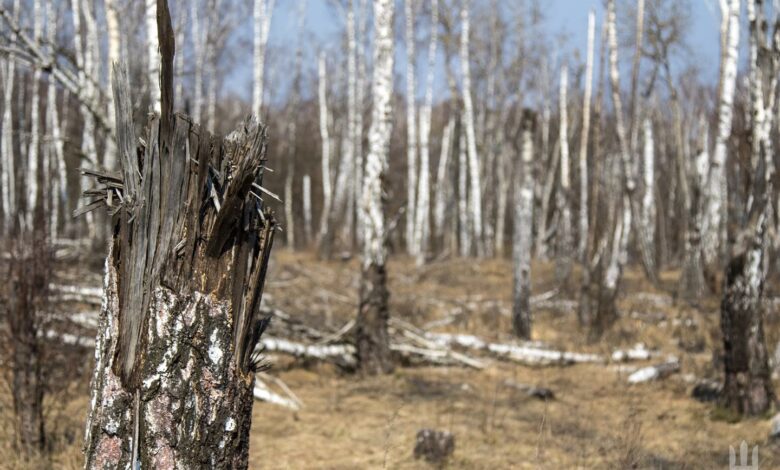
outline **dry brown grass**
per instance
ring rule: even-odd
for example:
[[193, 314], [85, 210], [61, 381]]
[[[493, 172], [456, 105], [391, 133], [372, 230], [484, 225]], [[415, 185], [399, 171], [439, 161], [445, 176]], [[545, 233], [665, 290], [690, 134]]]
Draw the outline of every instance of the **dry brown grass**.
[[[728, 468], [728, 447], [743, 441], [761, 446], [761, 468], [780, 467], [776, 448], [765, 440], [770, 426], [764, 419], [732, 423], [713, 418], [713, 406], [693, 401], [685, 374], [717, 378], [718, 368], [712, 364], [712, 350], [719, 347], [717, 299], [706, 299], [700, 309], [674, 303], [671, 294], [653, 289], [638, 271], [626, 275], [620, 309], [625, 314], [600, 344], [588, 344], [572, 313], [550, 310], [536, 310], [534, 337], [556, 347], [604, 353], [641, 342], [682, 359], [682, 373], [656, 383], [628, 387], [625, 376], [604, 365], [534, 368], [494, 361], [483, 372], [456, 368], [400, 368], [386, 377], [362, 378], [346, 375], [329, 366], [292, 364], [282, 359], [271, 370], [284, 380], [306, 404], [302, 411], [296, 413], [259, 402], [254, 408], [251, 453], [252, 468], [426, 468], [412, 457], [415, 434], [423, 426], [453, 431], [457, 444], [450, 468]], [[510, 264], [500, 261], [449, 260], [417, 270], [408, 260], [396, 259], [389, 265], [392, 313], [420, 325], [461, 309], [458, 321], [441, 330], [465, 332], [496, 340], [509, 340]], [[356, 260], [323, 262], [309, 253], [275, 252], [267, 292], [276, 306], [312, 324], [338, 328], [354, 315], [359, 272]], [[86, 410], [86, 380], [80, 381], [57, 416], [59, 434], [77, 433], [71, 443], [61, 440], [50, 468], [79, 468], [82, 425]], [[547, 402], [536, 400], [505, 384], [507, 380], [550, 387], [557, 399]], [[0, 429], [0, 468], [23, 468], [12, 456], [8, 424]], [[535, 294], [554, 288], [552, 266], [534, 264]], [[770, 345], [780, 338], [776, 313], [766, 319]], [[663, 274], [663, 287], [672, 293], [678, 273]], [[0, 400], [0, 421], [10, 424], [7, 403]], [[577, 292], [563, 292], [560, 297], [574, 299]]]

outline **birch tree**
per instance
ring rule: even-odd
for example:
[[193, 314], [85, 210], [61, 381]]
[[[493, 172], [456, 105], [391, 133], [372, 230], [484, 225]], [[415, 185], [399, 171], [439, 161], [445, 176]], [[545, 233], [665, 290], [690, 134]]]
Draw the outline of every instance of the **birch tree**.
[[655, 149], [652, 123], [649, 118], [645, 118], [643, 125], [643, 173], [642, 171], [644, 189], [642, 201], [641, 222], [644, 231], [652, 243], [656, 231], [655, 178]]
[[[754, 174], [750, 196], [747, 203], [747, 221], [739, 235], [738, 243], [726, 268], [724, 290], [721, 305], [721, 327], [724, 344], [724, 363], [725, 381], [720, 403], [737, 414], [751, 416], [762, 415], [771, 409], [775, 398], [764, 335], [762, 298], [768, 269], [767, 238], [767, 226], [771, 210], [770, 198], [773, 192], [774, 154], [771, 133], [777, 98], [777, 77], [780, 72], [780, 33], [777, 29], [780, 12], [776, 12], [774, 27], [770, 30], [764, 17], [764, 4], [762, 0], [747, 0], [751, 34], [751, 107], [753, 119], [751, 127], [751, 164]], [[771, 31], [772, 45], [767, 44], [766, 31]]]
[[521, 151], [519, 164], [515, 172], [516, 182], [514, 192], [514, 217], [513, 246], [512, 254], [513, 262], [513, 327], [515, 335], [522, 339], [530, 339], [532, 326], [530, 299], [531, 295], [531, 266], [533, 222], [534, 190], [533, 165], [533, 133], [535, 125], [535, 116], [531, 110], [524, 110], [521, 126], [520, 145]]
[[263, 100], [263, 89], [265, 58], [271, 19], [273, 12], [275, 0], [254, 0], [253, 29], [253, 40], [254, 52], [253, 75], [252, 114], [256, 116], [261, 116]]
[[372, 120], [369, 136], [369, 151], [366, 162], [363, 199], [361, 206], [365, 226], [359, 309], [355, 329], [359, 368], [363, 373], [372, 374], [385, 373], [392, 370], [387, 324], [389, 315], [386, 262], [386, 229], [383, 194], [383, 184], [387, 168], [391, 129], [393, 83], [394, 43], [393, 27], [394, 15], [394, 0], [374, 0], [374, 65], [372, 89]]
[[590, 130], [593, 71], [595, 40], [595, 12], [591, 10], [588, 17], [587, 48], [587, 53], [585, 75], [585, 88], [583, 98], [583, 111], [578, 163], [579, 175], [579, 195], [578, 230], [579, 234], [578, 245], [578, 258], [584, 262], [586, 255], [589, 229], [588, 206], [588, 146]]
[[[113, 64], [118, 63], [121, 57], [121, 37], [119, 31], [119, 25], [117, 0], [105, 0], [106, 32], [108, 44], [107, 53], [108, 73], [109, 83], [113, 82]], [[116, 150], [113, 138], [108, 138], [106, 143], [107, 147], [106, 154], [105, 165], [107, 169], [113, 170], [117, 164], [116, 159]], [[108, 93], [108, 105], [107, 114], [111, 128], [115, 130], [116, 124], [116, 119], [112, 93]]]
[[[13, 141], [14, 132], [14, 122], [12, 108], [15, 87], [16, 67], [15, 60], [10, 58], [6, 61], [4, 73], [3, 113], [1, 134], [0, 149], [2, 156], [2, 182], [3, 215], [4, 219], [3, 230], [7, 234], [13, 230], [14, 219], [17, 213], [16, 176]], [[10, 14], [15, 21], [18, 17], [20, 10], [20, 0], [14, 0]]]
[[323, 204], [320, 220], [318, 240], [322, 243], [329, 231], [328, 222], [331, 209], [332, 188], [331, 190], [330, 150], [329, 117], [327, 98], [327, 71], [324, 51], [319, 54], [318, 67], [318, 88], [319, 110], [319, 124], [322, 149], [322, 158], [321, 168], [322, 172]]
[[427, 251], [430, 232], [430, 143], [434, 84], [437, 53], [439, 10], [438, 0], [431, 0], [431, 26], [428, 54], [428, 62], [425, 95], [425, 100], [420, 113], [420, 150], [419, 183], [417, 194], [417, 201], [415, 229], [415, 248], [418, 266], [424, 262]]
[[470, 210], [468, 214], [478, 255], [482, 256], [484, 252], [482, 233], [482, 201], [480, 183], [479, 158], [477, 152], [474, 111], [471, 92], [471, 81], [469, 48], [470, 36], [470, 0], [465, 0], [461, 9], [461, 25], [460, 58], [462, 78], [462, 94], [464, 110], [464, 119], [468, 160], [469, 186], [469, 202]]
[[559, 233], [557, 238], [558, 244], [557, 248], [558, 260], [557, 276], [560, 282], [564, 282], [569, 277], [572, 245], [571, 226], [570, 191], [570, 167], [568, 133], [568, 99], [567, 95], [568, 85], [568, 68], [565, 64], [561, 69], [559, 95], [559, 121], [560, 161], [560, 190], [557, 195], [557, 200], [559, 220]]
[[415, 0], [404, 0], [405, 34], [406, 56], [406, 106], [407, 134], [407, 211], [406, 240], [409, 253], [417, 256], [417, 248], [415, 236], [415, 217], [417, 182], [418, 171], [417, 166], [417, 117], [416, 94], [416, 73]]
[[[31, 125], [29, 145], [26, 153], [27, 167], [25, 171], [26, 179], [25, 183], [26, 195], [26, 221], [28, 230], [32, 229], [33, 219], [33, 214], [38, 203], [39, 160], [40, 140], [41, 131], [40, 124], [41, 107], [40, 98], [40, 88], [42, 77], [42, 72], [39, 68], [35, 68], [33, 75], [30, 115]], [[44, 8], [39, 0], [33, 0], [33, 38], [37, 43], [41, 43], [43, 38]]]
[[205, 56], [204, 39], [202, 35], [201, 20], [201, 13], [198, 7], [201, 0], [193, 0], [190, 2], [191, 32], [192, 46], [194, 59], [193, 96], [192, 115], [196, 122], [201, 122], [201, 116], [203, 105], [203, 74], [205, 67]]
[[722, 54], [722, 61], [720, 83], [720, 95], [718, 99], [718, 121], [714, 152], [712, 156], [705, 195], [706, 201], [706, 211], [704, 219], [704, 228], [702, 241], [705, 263], [709, 266], [718, 261], [721, 244], [721, 227], [725, 222], [724, 218], [726, 211], [725, 203], [727, 195], [723, 191], [725, 183], [725, 168], [728, 150], [728, 141], [731, 134], [735, 85], [736, 85], [739, 36], [739, 29], [741, 0], [727, 0], [727, 10], [723, 10], [722, 14], [728, 17], [727, 40], [722, 42], [726, 47]]
[[312, 223], [311, 178], [309, 174], [304, 174], [302, 181], [302, 199], [303, 211], [304, 233], [305, 243], [307, 244], [311, 242], [312, 238]]

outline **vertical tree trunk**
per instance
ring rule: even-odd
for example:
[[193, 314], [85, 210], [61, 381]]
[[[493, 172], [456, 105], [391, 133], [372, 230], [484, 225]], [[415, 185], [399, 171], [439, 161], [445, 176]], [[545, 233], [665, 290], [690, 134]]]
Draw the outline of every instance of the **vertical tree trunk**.
[[157, 113], [161, 113], [160, 102], [160, 61], [159, 46], [156, 13], [156, 0], [145, 0], [145, 22], [147, 38], [147, 72], [149, 92], [149, 106], [150, 110]]
[[[113, 64], [119, 62], [121, 57], [121, 37], [119, 31], [118, 8], [115, 0], [106, 0], [105, 4], [106, 26], [106, 33], [108, 44], [108, 54], [107, 58], [109, 83], [112, 83]], [[105, 167], [109, 170], [114, 170], [117, 164], [116, 159], [116, 152], [115, 141], [109, 137], [106, 142], [105, 163]], [[116, 125], [115, 108], [113, 101], [113, 94], [108, 92], [108, 106], [107, 113], [111, 130], [115, 132]]]
[[471, 238], [470, 222], [468, 202], [468, 171], [469, 171], [467, 151], [467, 138], [465, 132], [465, 118], [461, 115], [459, 132], [458, 133], [458, 204], [458, 221], [460, 256], [465, 257], [470, 255], [472, 243]]
[[775, 399], [764, 336], [762, 298], [768, 267], [766, 230], [771, 211], [770, 199], [773, 192], [774, 155], [771, 136], [775, 102], [775, 82], [780, 69], [780, 53], [777, 48], [777, 22], [771, 32], [773, 40], [771, 50], [766, 43], [766, 33], [769, 29], [764, 18], [764, 5], [762, 0], [748, 0], [748, 11], [751, 33], [751, 108], [753, 119], [751, 131], [751, 165], [753, 170], [752, 193], [747, 205], [748, 221], [725, 272], [724, 294], [721, 304], [721, 326], [724, 343], [725, 382], [721, 399], [722, 405], [739, 414], [752, 416], [764, 414], [773, 407]]
[[571, 234], [570, 169], [568, 134], [568, 105], [567, 101], [568, 77], [568, 69], [565, 64], [561, 70], [559, 96], [559, 129], [560, 151], [560, 188], [557, 194], [557, 205], [559, 220], [557, 239], [557, 250], [556, 277], [559, 283], [564, 284], [568, 281], [571, 270], [571, 251], [573, 247], [573, 242]]
[[115, 69], [114, 80], [118, 145], [122, 171], [121, 178], [94, 172], [104, 192], [83, 210], [91, 210], [106, 204], [115, 215], [111, 246], [106, 263], [105, 298], [100, 314], [90, 406], [85, 439], [86, 468], [247, 468], [255, 362], [253, 351], [268, 320], [260, 318], [258, 311], [275, 228], [274, 218], [251, 190], [254, 183], [262, 184], [266, 145], [265, 127], [252, 119], [222, 141], [181, 115], [173, 116], [173, 34], [166, 2], [159, 0], [157, 16], [161, 43], [161, 115], [151, 117], [144, 146], [136, 148], [127, 76], [123, 69]]
[[424, 264], [427, 253], [430, 231], [430, 141], [433, 99], [433, 91], [437, 53], [439, 10], [438, 0], [431, 0], [431, 25], [426, 83], [425, 100], [420, 115], [420, 167], [419, 184], [417, 194], [417, 202], [415, 228], [415, 247], [418, 265]]
[[415, 32], [415, 0], [404, 0], [405, 34], [406, 56], [407, 60], [406, 69], [406, 101], [407, 139], [407, 190], [406, 235], [407, 251], [412, 255], [417, 255], [417, 247], [415, 241], [415, 217], [417, 182], [417, 118], [416, 95], [416, 82], [415, 65], [416, 61]]
[[47, 279], [46, 252], [42, 227], [38, 226], [32, 233], [33, 238], [32, 242], [19, 240], [10, 251], [15, 258], [10, 261], [10, 301], [8, 305], [8, 330], [11, 352], [10, 363], [12, 376], [11, 387], [15, 417], [14, 427], [20, 453], [26, 459], [44, 451], [45, 441], [43, 406], [44, 389], [40, 339], [38, 334], [41, 322], [41, 313], [45, 308], [45, 300], [48, 283]]
[[[3, 213], [4, 220], [3, 227], [4, 233], [9, 234], [14, 230], [14, 222], [17, 212], [16, 179], [13, 139], [14, 134], [13, 105], [16, 72], [14, 59], [8, 57], [4, 71], [5, 78], [3, 98], [4, 98], [2, 125], [0, 140], [0, 153], [2, 157], [2, 178], [0, 182], [2, 189]], [[12, 6], [11, 14], [16, 20], [20, 11], [20, 0], [15, 0]]]
[[366, 163], [362, 209], [364, 213], [365, 228], [359, 310], [356, 323], [356, 340], [359, 369], [366, 374], [386, 373], [392, 370], [392, 364], [387, 327], [389, 317], [386, 262], [386, 233], [383, 188], [387, 166], [392, 122], [391, 117], [392, 108], [394, 39], [393, 32], [394, 0], [374, 0], [374, 56], [372, 122], [369, 135], [369, 152]]
[[482, 201], [480, 183], [479, 158], [477, 152], [474, 112], [471, 90], [470, 57], [469, 53], [470, 31], [470, 1], [466, 0], [463, 4], [461, 11], [460, 57], [462, 77], [462, 91], [464, 107], [464, 117], [466, 138], [468, 153], [469, 189], [469, 203], [470, 209], [469, 214], [474, 242], [478, 256], [484, 256], [484, 243], [482, 229]]
[[449, 180], [448, 175], [449, 160], [451, 156], [452, 146], [453, 131], [455, 127], [455, 117], [451, 115], [443, 131], [441, 143], [441, 150], [438, 165], [436, 179], [436, 193], [434, 205], [434, 228], [437, 238], [443, 241], [445, 230], [445, 215], [449, 190], [448, 184]]
[[254, 0], [253, 33], [254, 58], [253, 69], [253, 81], [252, 112], [254, 116], [260, 117], [262, 111], [265, 56], [271, 18], [273, 11], [275, 0]]
[[531, 110], [524, 110], [521, 126], [521, 140], [520, 144], [521, 152], [519, 164], [515, 172], [516, 183], [514, 193], [514, 216], [513, 249], [512, 253], [514, 270], [513, 299], [513, 325], [514, 333], [521, 339], [531, 339], [532, 322], [530, 301], [531, 291], [531, 267], [534, 181], [533, 174], [533, 133], [535, 125], [535, 116]]
[[721, 247], [721, 227], [725, 222], [724, 217], [726, 210], [724, 203], [727, 199], [727, 195], [722, 191], [725, 179], [725, 168], [727, 157], [727, 145], [731, 134], [734, 96], [737, 74], [737, 69], [741, 0], [728, 0], [728, 10], [721, 13], [728, 16], [727, 41], [722, 41], [726, 48], [722, 55], [722, 59], [720, 83], [720, 95], [718, 99], [718, 122], [714, 152], [710, 167], [709, 175], [705, 191], [706, 205], [706, 212], [704, 217], [703, 246], [705, 264], [710, 265], [717, 264]]
[[319, 57], [318, 66], [318, 87], [319, 109], [319, 120], [320, 134], [322, 142], [322, 161], [321, 165], [322, 173], [323, 203], [322, 212], [320, 217], [320, 221], [318, 238], [320, 243], [324, 242], [329, 230], [328, 222], [331, 209], [331, 203], [332, 193], [331, 184], [330, 151], [329, 116], [327, 100], [327, 72], [325, 59], [325, 55], [321, 52]]
[[577, 251], [579, 260], [586, 262], [587, 245], [589, 229], [588, 208], [588, 145], [590, 131], [591, 109], [595, 36], [595, 12], [590, 10], [588, 19], [587, 54], [585, 76], [585, 87], [583, 101], [582, 129], [581, 133], [578, 164], [580, 180], [579, 185], [580, 192], [579, 197], [578, 230], [579, 234]]
[[365, 45], [367, 34], [369, 13], [367, 0], [360, 0], [359, 16], [357, 20], [359, 25], [358, 30], [357, 68], [355, 124], [354, 143], [354, 175], [352, 179], [353, 193], [352, 197], [356, 206], [355, 237], [358, 250], [361, 246], [364, 231], [363, 226], [364, 222], [362, 218], [359, 205], [362, 200], [362, 187], [364, 172], [363, 154], [364, 150], [363, 140], [364, 132], [363, 115], [365, 106], [366, 78], [366, 56]]
[[703, 192], [706, 187], [707, 174], [710, 156], [707, 150], [708, 140], [705, 130], [704, 147], [694, 161], [694, 173], [690, 187], [689, 216], [689, 222], [685, 242], [685, 258], [680, 280], [679, 296], [688, 301], [696, 301], [702, 298], [706, 291], [706, 285], [704, 277], [701, 240], [703, 220], [703, 213], [705, 206], [703, 199]]
[[[31, 120], [29, 144], [26, 154], [27, 164], [25, 170], [26, 209], [25, 220], [29, 231], [32, 226], [33, 218], [37, 203], [39, 175], [39, 157], [41, 128], [40, 123], [40, 87], [42, 76], [41, 68], [36, 67], [33, 74], [30, 120]], [[42, 43], [43, 18], [44, 14], [40, 0], [33, 0], [33, 38], [36, 43]]]
[[311, 243], [312, 237], [312, 219], [311, 196], [311, 179], [309, 175], [305, 174], [302, 180], [302, 196], [303, 210], [304, 232], [305, 243], [307, 244]]
[[191, 29], [191, 34], [194, 64], [193, 93], [192, 116], [195, 122], [202, 122], [203, 94], [203, 74], [205, 66], [205, 55], [201, 27], [201, 13], [198, 7], [201, 0], [192, 0], [190, 3]]
[[655, 153], [652, 123], [650, 119], [645, 118], [643, 128], [643, 141], [644, 145], [643, 158], [643, 184], [644, 188], [642, 200], [641, 221], [642, 226], [650, 247], [655, 246], [656, 220], [655, 189]]

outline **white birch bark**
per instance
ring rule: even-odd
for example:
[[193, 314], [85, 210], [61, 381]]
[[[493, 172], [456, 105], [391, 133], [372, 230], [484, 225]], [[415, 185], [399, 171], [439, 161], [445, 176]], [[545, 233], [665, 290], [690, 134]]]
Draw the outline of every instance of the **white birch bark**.
[[654, 138], [651, 120], [647, 117], [644, 121], [643, 132], [644, 136], [643, 181], [644, 191], [642, 201], [642, 227], [651, 242], [654, 238], [656, 230], [655, 181], [655, 161]]
[[[357, 66], [356, 62], [357, 50], [357, 30], [355, 8], [355, 0], [348, 0], [348, 5], [346, 18], [347, 34], [347, 133], [343, 141], [344, 150], [343, 157], [344, 175], [343, 192], [337, 189], [337, 193], [341, 192], [345, 209], [345, 222], [342, 229], [342, 239], [351, 241], [352, 229], [354, 225], [354, 211], [355, 207], [354, 190], [355, 164], [355, 145], [357, 129]], [[342, 201], [338, 202], [340, 208]]]
[[359, 29], [358, 34], [356, 102], [354, 156], [354, 169], [355, 173], [352, 181], [353, 189], [353, 197], [357, 208], [356, 213], [355, 233], [358, 246], [362, 244], [363, 230], [363, 222], [359, 205], [362, 198], [363, 166], [363, 133], [364, 129], [363, 114], [365, 106], [366, 84], [366, 57], [365, 44], [367, 37], [367, 33], [369, 13], [368, 0], [361, 0], [358, 18]]
[[187, 8], [182, 7], [177, 10], [177, 23], [175, 27], [175, 46], [178, 52], [175, 54], [174, 75], [176, 79], [174, 90], [174, 105], [176, 109], [181, 109], [184, 102], [184, 86], [185, 82], [184, 77], [185, 72], [184, 70], [185, 62], [184, 45], [188, 11]]
[[[113, 83], [113, 65], [121, 60], [121, 37], [119, 31], [117, 0], [105, 0], [106, 32], [108, 44], [108, 58], [107, 62], [108, 76], [108, 84]], [[116, 169], [116, 148], [114, 139], [108, 138], [106, 141], [105, 167], [110, 170]], [[116, 126], [116, 119], [113, 93], [106, 93], [108, 100], [108, 104], [107, 115], [109, 120], [109, 124], [114, 134]]]
[[449, 180], [448, 175], [448, 167], [451, 151], [452, 135], [455, 124], [455, 120], [452, 115], [443, 131], [440, 156], [437, 170], [436, 183], [436, 193], [434, 207], [434, 229], [437, 237], [443, 237], [444, 233], [445, 217], [445, 211], [449, 194], [448, 187]]
[[558, 257], [568, 264], [572, 247], [571, 230], [570, 187], [570, 165], [568, 135], [568, 108], [567, 104], [568, 76], [568, 68], [565, 64], [561, 70], [559, 96], [559, 114], [560, 168], [560, 190], [558, 194], [559, 226], [558, 239]]
[[407, 192], [406, 235], [407, 251], [413, 255], [418, 254], [414, 236], [415, 232], [415, 216], [417, 181], [417, 121], [416, 94], [416, 62], [414, 18], [415, 0], [404, 0], [405, 16], [405, 38], [407, 63], [406, 68], [406, 108], [407, 130]]
[[212, 132], [216, 132], [216, 115], [217, 85], [217, 52], [216, 47], [217, 37], [217, 33], [222, 4], [221, 0], [209, 0], [209, 7], [205, 49], [206, 71], [208, 78], [206, 88], [206, 128]]
[[430, 166], [429, 157], [434, 83], [437, 52], [438, 32], [438, 0], [431, 0], [431, 24], [425, 96], [425, 100], [420, 115], [420, 168], [415, 227], [415, 247], [418, 265], [424, 263], [427, 250], [430, 231]]
[[595, 37], [595, 13], [591, 9], [588, 19], [587, 54], [585, 76], [585, 86], [583, 104], [582, 128], [578, 161], [579, 175], [579, 186], [580, 194], [578, 220], [579, 220], [578, 258], [584, 262], [586, 256], [589, 228], [588, 199], [588, 146], [590, 130], [592, 90], [593, 84], [593, 72]]
[[[14, 59], [8, 58], [4, 72], [5, 80], [3, 93], [4, 107], [0, 137], [0, 151], [2, 158], [2, 191], [4, 223], [3, 228], [5, 233], [11, 232], [13, 225], [13, 221], [17, 214], [16, 181], [16, 176], [13, 145], [13, 123], [14, 119], [12, 109], [15, 85], [14, 81], [16, 76], [15, 63]], [[20, 7], [20, 0], [15, 0], [12, 6], [11, 16], [18, 18]]]
[[160, 72], [160, 60], [156, 10], [157, 0], [145, 0], [145, 17], [147, 40], [147, 73], [149, 90], [150, 110], [159, 114], [161, 112], [159, 76]]
[[302, 185], [302, 193], [303, 215], [304, 229], [305, 243], [310, 243], [312, 238], [312, 220], [311, 197], [311, 177], [307, 174], [303, 176]]
[[192, 43], [194, 62], [193, 97], [193, 103], [191, 113], [195, 122], [202, 123], [203, 91], [203, 75], [205, 64], [205, 59], [203, 39], [201, 36], [201, 14], [198, 7], [200, 4], [200, 0], [192, 0], [190, 4], [190, 8]]
[[322, 173], [323, 205], [320, 221], [318, 240], [322, 240], [329, 230], [328, 223], [329, 215], [331, 208], [332, 191], [331, 186], [330, 151], [329, 116], [327, 101], [327, 72], [325, 59], [325, 55], [322, 51], [319, 56], [318, 67], [318, 89], [319, 111], [319, 120], [320, 134], [322, 142], [322, 160], [321, 167]]
[[[49, 196], [50, 200], [49, 212], [50, 220], [50, 238], [53, 240], [57, 238], [59, 227], [59, 216], [61, 212], [66, 214], [67, 192], [67, 182], [64, 155], [64, 141], [61, 129], [65, 127], [60, 125], [57, 103], [57, 89], [50, 80], [47, 90], [47, 98], [46, 125], [51, 138], [48, 146], [48, 167], [47, 175], [52, 178], [52, 189]], [[48, 22], [47, 33], [47, 39], [50, 44], [55, 44], [57, 21], [52, 20]]]
[[[616, 225], [615, 241], [619, 239], [621, 243], [613, 244], [612, 256], [618, 256], [620, 260], [610, 259], [607, 271], [607, 279], [612, 272], [619, 276], [622, 275], [622, 266], [627, 258], [628, 241], [630, 237], [632, 214], [630, 196], [635, 190], [636, 184], [630, 148], [626, 136], [626, 130], [623, 115], [618, 60], [618, 51], [616, 23], [615, 0], [609, 0], [607, 14], [608, 43], [609, 53], [610, 81], [616, 124], [616, 128], [619, 144], [622, 163], [625, 194], [622, 208], [623, 214], [622, 219], [623, 223], [618, 234]], [[621, 264], [618, 268], [612, 268], [615, 263]], [[612, 283], [607, 287], [612, 289]], [[617, 285], [617, 279], [613, 285]]]
[[715, 146], [708, 179], [705, 198], [707, 202], [704, 220], [704, 228], [702, 241], [705, 263], [710, 264], [716, 261], [719, 257], [721, 225], [725, 223], [726, 208], [725, 203], [727, 196], [722, 189], [725, 185], [725, 168], [727, 157], [727, 145], [731, 134], [732, 124], [734, 93], [736, 83], [739, 37], [740, 8], [741, 0], [728, 0], [728, 10], [723, 12], [728, 18], [726, 49], [722, 57], [723, 61], [719, 101], [718, 106], [718, 121]]
[[639, 81], [640, 65], [642, 54], [642, 46], [644, 38], [644, 22], [645, 0], [636, 0], [636, 7], [635, 47], [632, 65], [631, 78], [631, 115], [629, 144], [632, 155], [638, 155], [638, 139], [640, 123], [640, 111], [641, 105], [639, 95]]
[[387, 167], [392, 120], [393, 66], [393, 0], [374, 0], [374, 25], [375, 29], [374, 52], [374, 68], [372, 89], [373, 101], [372, 121], [369, 136], [369, 151], [366, 162], [362, 208], [365, 225], [363, 266], [365, 270], [372, 266], [384, 266], [386, 257], [385, 234], [385, 221], [382, 184]]
[[470, 31], [470, 18], [469, 13], [470, 1], [465, 1], [461, 9], [461, 22], [460, 55], [462, 78], [462, 91], [464, 106], [464, 116], [468, 150], [469, 184], [469, 194], [470, 210], [469, 215], [472, 222], [473, 234], [478, 256], [483, 256], [484, 250], [482, 235], [482, 218], [479, 161], [476, 142], [474, 111], [471, 93], [471, 82], [469, 49]]
[[253, 75], [253, 83], [252, 114], [259, 117], [261, 113], [263, 101], [263, 90], [265, 57], [270, 26], [275, 0], [254, 0], [253, 27], [253, 40], [254, 52]]
[[465, 127], [465, 118], [461, 114], [461, 123], [459, 135], [458, 164], [458, 221], [460, 256], [465, 257], [469, 256], [471, 249], [471, 234], [468, 201], [468, 171], [467, 138], [464, 131]]
[[[86, 17], [91, 14], [82, 7], [82, 0], [72, 0], [72, 16], [74, 36], [75, 56], [79, 82], [84, 89], [84, 95], [85, 101], [91, 102], [93, 98], [92, 88], [86, 72], [92, 68], [92, 56], [89, 45], [89, 32], [84, 33], [89, 21]], [[94, 116], [90, 112], [87, 105], [82, 102], [81, 109], [83, 124], [81, 147], [82, 152], [91, 163], [96, 165], [97, 161], [94, 128]], [[95, 234], [94, 219], [92, 213], [88, 213], [86, 219], [87, 230], [90, 237]], [[86, 188], [87, 182], [84, 178], [80, 179], [81, 188]], [[85, 25], [80, 21], [83, 13], [85, 20]], [[83, 45], [82, 36], [86, 38], [87, 44]]]
[[533, 221], [534, 191], [533, 164], [533, 138], [534, 118], [532, 112], [525, 110], [521, 133], [521, 152], [519, 164], [516, 173], [516, 182], [514, 196], [514, 222], [512, 255], [513, 261], [513, 325], [516, 336], [529, 340], [531, 336], [531, 260]]
[[[33, 73], [31, 104], [31, 133], [26, 157], [28, 163], [25, 173], [26, 179], [25, 183], [26, 189], [26, 220], [28, 228], [32, 230], [33, 216], [37, 203], [39, 170], [38, 172], [40, 141], [40, 84], [42, 77], [41, 69], [36, 67]], [[43, 16], [44, 12], [39, 0], [33, 0], [33, 38], [36, 43], [42, 43]]]

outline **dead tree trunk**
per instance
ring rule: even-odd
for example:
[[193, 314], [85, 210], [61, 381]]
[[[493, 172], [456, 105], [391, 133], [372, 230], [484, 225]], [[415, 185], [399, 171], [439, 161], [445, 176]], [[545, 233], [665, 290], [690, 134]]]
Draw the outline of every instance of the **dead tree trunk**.
[[161, 116], [151, 117], [143, 144], [135, 137], [126, 72], [117, 66], [113, 74], [117, 124], [117, 144], [122, 171], [121, 177], [92, 171], [100, 187], [86, 192], [93, 200], [80, 212], [106, 206], [113, 215], [113, 238], [106, 263], [104, 300], [100, 315], [85, 441], [86, 468], [247, 468], [255, 362], [253, 352], [267, 321], [258, 314], [275, 226], [272, 213], [262, 205], [259, 193], [266, 155], [266, 128], [253, 119], [225, 138], [215, 137], [183, 115], [172, 115], [173, 35], [166, 1], [158, 1], [157, 15], [161, 49]]

